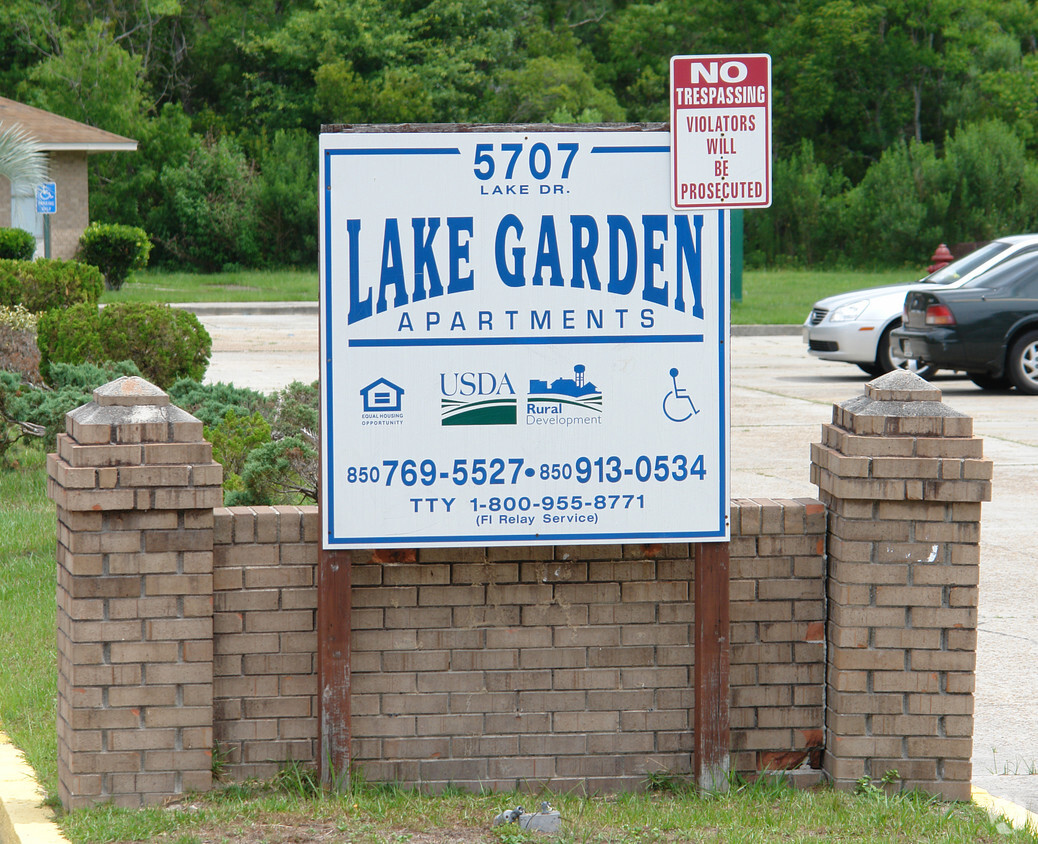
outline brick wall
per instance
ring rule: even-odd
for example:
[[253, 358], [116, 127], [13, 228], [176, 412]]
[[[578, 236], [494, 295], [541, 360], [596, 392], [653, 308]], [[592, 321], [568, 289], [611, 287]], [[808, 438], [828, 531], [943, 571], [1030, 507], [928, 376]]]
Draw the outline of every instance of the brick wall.
[[316, 761], [318, 726], [316, 706], [317, 679], [315, 617], [317, 603], [316, 578], [318, 523], [316, 507], [254, 507], [219, 509], [215, 513], [214, 582], [214, 740], [228, 755], [229, 771], [237, 778], [272, 776], [286, 760]]
[[826, 770], [837, 787], [852, 789], [860, 777], [879, 779], [888, 771], [897, 771], [905, 788], [918, 788], [956, 800], [970, 800], [979, 561], [980, 502], [991, 497], [992, 462], [983, 458], [982, 440], [973, 437], [972, 419], [942, 404], [940, 390], [912, 374], [895, 372], [867, 384], [865, 394], [834, 406], [833, 423], [824, 426], [822, 442], [813, 446], [812, 475], [830, 512], [828, 597], [830, 603], [828, 669]]
[[211, 446], [202, 440], [202, 423], [170, 404], [166, 394], [139, 378], [120, 379], [94, 391], [95, 401], [69, 413], [66, 433], [58, 437], [58, 452], [48, 456], [48, 493], [56, 504], [58, 524], [57, 583], [58, 704], [57, 715], [59, 794], [65, 807], [76, 808], [104, 801], [128, 807], [159, 802], [174, 793], [207, 790], [211, 784], [213, 652], [212, 580], [213, 506], [222, 499], [222, 467], [211, 460]]
[[[93, 402], [73, 411], [48, 467], [48, 488], [58, 512], [58, 789], [66, 808], [107, 801], [133, 806], [208, 787], [212, 746], [219, 745], [232, 777], [269, 776], [290, 759], [313, 763], [318, 757], [316, 594], [319, 527], [316, 508], [219, 508], [221, 472], [195, 418], [170, 405], [166, 394], [139, 378], [121, 379], [95, 390]], [[897, 768], [905, 783], [960, 800], [969, 796], [981, 501], [989, 498], [991, 469], [969, 419], [940, 403], [940, 391], [910, 373], [897, 372], [867, 384], [865, 394], [835, 406], [811, 467], [823, 500], [733, 500], [730, 553], [730, 732], [733, 770], [795, 769], [817, 779], [819, 767], [841, 788]], [[554, 788], [593, 792], [640, 787], [651, 774], [689, 773], [693, 723], [694, 547], [678, 544], [354, 552], [352, 556], [352, 753], [367, 779], [419, 784], [433, 791], [451, 783], [483, 788]]]
[[[51, 256], [55, 258], [70, 259], [74, 257], [80, 236], [89, 223], [89, 207], [87, 153], [57, 151], [49, 153], [49, 178], [56, 183], [57, 199], [57, 211], [51, 218]], [[42, 256], [43, 243], [38, 247]]]
[[[690, 771], [693, 654], [691, 589], [694, 564], [686, 544], [536, 548], [444, 549], [353, 554], [352, 726], [354, 759], [368, 779], [417, 783], [434, 790], [451, 784], [494, 788], [550, 786], [591, 791], [641, 787], [650, 772], [684, 774]], [[314, 618], [317, 520], [315, 508], [234, 508], [215, 512], [215, 738], [227, 752], [234, 777], [269, 776], [287, 759], [314, 760], [317, 736]], [[814, 501], [739, 500], [733, 503], [732, 586], [732, 743], [736, 770], [820, 765], [824, 666], [822, 556], [825, 522], [822, 506]]]

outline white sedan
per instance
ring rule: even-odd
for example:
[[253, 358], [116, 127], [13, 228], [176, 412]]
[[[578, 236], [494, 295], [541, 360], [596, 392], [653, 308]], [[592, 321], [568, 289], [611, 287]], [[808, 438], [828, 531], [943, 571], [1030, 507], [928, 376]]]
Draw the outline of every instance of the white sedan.
[[853, 363], [874, 377], [899, 368], [908, 368], [927, 378], [932, 377], [937, 370], [919, 362], [905, 359], [890, 342], [891, 331], [900, 325], [907, 291], [929, 283], [955, 288], [1014, 255], [1038, 250], [1038, 234], [1008, 236], [992, 241], [924, 278], [910, 283], [852, 291], [828, 297], [815, 303], [803, 326], [803, 336], [810, 354], [821, 359]]

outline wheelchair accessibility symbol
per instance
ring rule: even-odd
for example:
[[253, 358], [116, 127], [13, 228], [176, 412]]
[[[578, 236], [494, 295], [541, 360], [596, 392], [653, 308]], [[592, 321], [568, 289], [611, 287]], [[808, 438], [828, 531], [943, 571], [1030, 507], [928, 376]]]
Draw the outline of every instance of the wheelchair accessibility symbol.
[[663, 401], [663, 411], [665, 416], [673, 422], [684, 422], [699, 413], [687, 391], [679, 387], [676, 380], [679, 373], [678, 368], [672, 368], [668, 371], [672, 379], [673, 389], [667, 393]]

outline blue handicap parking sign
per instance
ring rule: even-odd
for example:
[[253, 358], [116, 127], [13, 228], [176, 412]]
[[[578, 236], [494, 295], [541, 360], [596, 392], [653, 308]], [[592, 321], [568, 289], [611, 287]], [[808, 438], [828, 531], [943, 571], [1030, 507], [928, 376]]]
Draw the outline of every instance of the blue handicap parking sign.
[[56, 184], [53, 182], [48, 182], [36, 186], [35, 190], [36, 202], [36, 213], [43, 214], [51, 214], [56, 213]]

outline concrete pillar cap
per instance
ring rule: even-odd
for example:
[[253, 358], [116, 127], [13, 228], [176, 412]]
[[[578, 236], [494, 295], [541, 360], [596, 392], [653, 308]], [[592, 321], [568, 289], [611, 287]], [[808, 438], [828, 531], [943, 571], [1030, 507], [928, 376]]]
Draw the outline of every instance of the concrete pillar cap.
[[941, 390], [914, 373], [906, 370], [895, 369], [865, 384], [865, 396], [875, 401], [887, 401], [908, 402], [917, 401], [940, 402], [942, 398]]
[[153, 384], [138, 376], [122, 376], [93, 390], [94, 401], [100, 406], [167, 406], [171, 403], [168, 394]]

